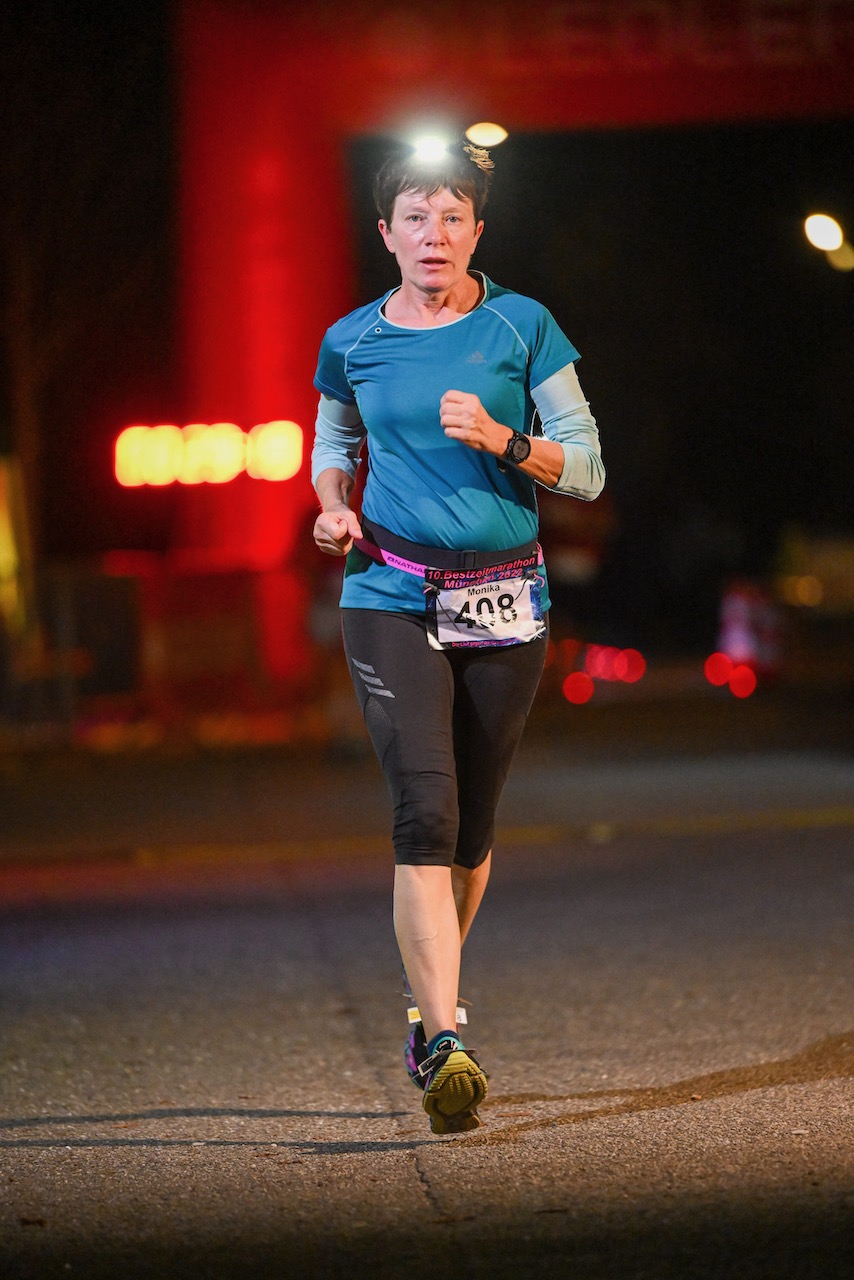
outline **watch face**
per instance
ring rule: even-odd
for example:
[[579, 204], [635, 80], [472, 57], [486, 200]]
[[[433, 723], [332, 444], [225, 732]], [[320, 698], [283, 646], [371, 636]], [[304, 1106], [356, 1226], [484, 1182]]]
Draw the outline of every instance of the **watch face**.
[[510, 441], [507, 450], [507, 455], [513, 462], [520, 463], [527, 459], [530, 453], [531, 447], [530, 440], [524, 434], [515, 434]]

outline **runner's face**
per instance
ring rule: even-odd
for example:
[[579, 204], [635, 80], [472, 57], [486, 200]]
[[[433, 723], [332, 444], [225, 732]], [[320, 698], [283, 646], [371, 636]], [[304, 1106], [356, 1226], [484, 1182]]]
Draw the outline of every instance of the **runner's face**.
[[404, 281], [427, 293], [440, 293], [452, 288], [465, 276], [472, 255], [483, 228], [483, 221], [475, 222], [472, 202], [466, 197], [457, 197], [447, 189], [441, 189], [429, 197], [412, 190], [401, 193], [396, 199], [390, 224], [380, 219], [379, 228], [387, 248], [396, 258]]

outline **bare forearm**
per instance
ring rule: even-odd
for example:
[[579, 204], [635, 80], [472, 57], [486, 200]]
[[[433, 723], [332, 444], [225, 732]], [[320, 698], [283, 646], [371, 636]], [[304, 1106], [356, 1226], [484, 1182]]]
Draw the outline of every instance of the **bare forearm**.
[[354, 486], [354, 480], [345, 472], [337, 468], [327, 468], [318, 475], [315, 486], [316, 492], [323, 512], [345, 509], [349, 508], [350, 500]]
[[[473, 449], [491, 454], [500, 460], [504, 459], [508, 445], [515, 433], [512, 429], [494, 419], [487, 413], [478, 397], [473, 394], [450, 390], [442, 398], [440, 405], [440, 421], [446, 435]], [[515, 466], [533, 479], [549, 487], [556, 485], [561, 476], [565, 463], [565, 454], [560, 444], [544, 438], [530, 439], [530, 454], [520, 465], [508, 461], [507, 466]]]
[[316, 478], [315, 487], [322, 509], [315, 522], [313, 534], [316, 546], [327, 555], [342, 556], [348, 553], [355, 539], [361, 538], [362, 532], [358, 517], [348, 504], [355, 484], [349, 474], [337, 468], [325, 468]]

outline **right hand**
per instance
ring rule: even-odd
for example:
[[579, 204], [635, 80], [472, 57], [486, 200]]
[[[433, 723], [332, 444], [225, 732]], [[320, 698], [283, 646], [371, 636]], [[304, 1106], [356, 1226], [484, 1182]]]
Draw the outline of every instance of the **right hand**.
[[354, 539], [362, 537], [362, 530], [355, 512], [348, 508], [344, 507], [322, 512], [316, 519], [313, 532], [315, 543], [323, 553], [335, 556], [345, 556], [352, 547]]

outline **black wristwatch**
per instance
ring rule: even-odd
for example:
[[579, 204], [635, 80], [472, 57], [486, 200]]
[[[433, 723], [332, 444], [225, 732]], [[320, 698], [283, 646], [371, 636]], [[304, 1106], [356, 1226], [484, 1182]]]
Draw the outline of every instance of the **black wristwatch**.
[[531, 439], [525, 434], [514, 431], [503, 455], [503, 460], [517, 466], [528, 458], [531, 450]]

